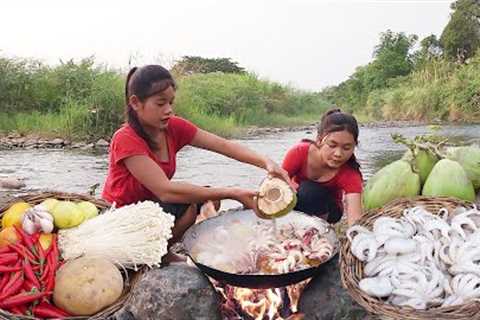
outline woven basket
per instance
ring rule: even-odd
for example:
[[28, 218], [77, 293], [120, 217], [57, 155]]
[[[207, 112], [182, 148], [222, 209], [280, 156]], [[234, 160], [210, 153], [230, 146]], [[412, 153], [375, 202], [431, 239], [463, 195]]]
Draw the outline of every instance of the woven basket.
[[[59, 200], [80, 201], [88, 201], [93, 203], [101, 210], [109, 208], [110, 205], [105, 201], [86, 195], [58, 192], [46, 192], [42, 193], [24, 195], [13, 199], [0, 207], [0, 218], [2, 217], [4, 212], [14, 203], [18, 201], [24, 201], [32, 205], [36, 205], [49, 198], [54, 198]], [[129, 270], [127, 275], [124, 271], [122, 271], [124, 278], [124, 290], [120, 298], [112, 305], [98, 313], [89, 317], [81, 316], [64, 318], [67, 319], [88, 319], [95, 320], [106, 319], [120, 309], [131, 297], [132, 290], [135, 285], [140, 279], [144, 269], [141, 269], [136, 272]], [[0, 309], [0, 320], [19, 319], [38, 319], [31, 316], [23, 316], [15, 315]]]
[[[350, 242], [343, 236], [341, 242], [340, 265], [342, 283], [352, 298], [369, 312], [373, 314], [379, 315], [381, 319], [437, 320], [464, 319], [480, 319], [480, 302], [473, 301], [461, 305], [431, 308], [427, 310], [417, 310], [410, 307], [398, 307], [390, 304], [378, 298], [372, 297], [361, 291], [358, 284], [363, 276], [363, 262], [359, 260], [351, 253]], [[436, 214], [442, 208], [446, 208], [450, 211], [458, 206], [471, 207], [472, 203], [451, 198], [441, 197], [436, 198], [420, 197], [409, 199], [399, 199], [387, 204], [384, 208], [368, 211], [357, 223], [372, 230], [373, 223], [379, 216], [387, 216], [397, 218], [401, 217], [404, 209], [416, 206], [422, 206], [433, 214]]]

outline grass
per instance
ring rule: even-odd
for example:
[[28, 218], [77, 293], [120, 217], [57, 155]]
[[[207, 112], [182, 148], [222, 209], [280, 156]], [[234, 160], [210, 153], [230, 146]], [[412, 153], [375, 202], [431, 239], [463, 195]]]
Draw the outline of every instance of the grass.
[[[23, 135], [39, 135], [49, 137], [61, 137], [73, 140], [95, 139], [100, 137], [109, 138], [124, 120], [124, 72], [95, 64], [94, 58], [87, 58], [77, 62], [71, 60], [54, 67], [29, 59], [12, 59], [0, 57], [0, 109], [4, 111], [0, 115], [0, 132], [5, 133], [14, 131]], [[301, 91], [266, 80], [262, 80], [251, 74], [236, 74], [210, 73], [185, 76], [177, 79], [178, 86], [175, 110], [177, 114], [188, 119], [204, 129], [223, 136], [238, 136], [249, 126], [297, 126], [317, 121], [330, 103], [317, 94]]]

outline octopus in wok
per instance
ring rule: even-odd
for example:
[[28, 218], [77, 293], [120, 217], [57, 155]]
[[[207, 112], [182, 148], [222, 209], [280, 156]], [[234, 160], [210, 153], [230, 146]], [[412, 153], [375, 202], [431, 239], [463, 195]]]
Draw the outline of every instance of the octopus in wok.
[[326, 261], [334, 254], [334, 247], [327, 238], [320, 234], [319, 230], [313, 227], [302, 229], [296, 228], [291, 225], [280, 231], [279, 241], [259, 249], [258, 266], [261, 272], [266, 273], [286, 273], [299, 270], [313, 266], [317, 266]]
[[241, 237], [237, 229], [241, 226], [223, 227], [211, 233], [212, 239], [217, 241], [200, 241], [201, 245], [194, 248], [194, 256], [198, 262], [202, 263], [226, 272], [242, 274], [277, 274], [291, 272], [318, 265], [326, 261], [334, 254], [335, 247], [316, 227], [302, 227], [291, 224], [281, 225], [276, 232], [271, 224], [257, 224], [246, 233], [242, 225]]

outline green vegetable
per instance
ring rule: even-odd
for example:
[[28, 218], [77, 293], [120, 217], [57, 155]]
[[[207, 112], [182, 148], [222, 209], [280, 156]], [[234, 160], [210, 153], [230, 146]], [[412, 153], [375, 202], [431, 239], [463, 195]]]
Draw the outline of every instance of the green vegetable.
[[458, 162], [462, 166], [473, 185], [476, 190], [480, 189], [480, 148], [473, 146], [464, 146], [462, 147], [451, 147], [446, 149], [445, 155], [447, 159], [453, 160]]
[[434, 166], [423, 187], [422, 195], [429, 196], [448, 196], [470, 201], [475, 201], [475, 191], [472, 182], [469, 180], [465, 171], [459, 163], [455, 161], [447, 159], [441, 160]]
[[413, 154], [410, 149], [406, 151], [402, 158], [403, 160], [410, 161], [414, 164], [414, 170], [419, 174], [422, 185], [426, 180], [431, 171], [435, 165], [440, 159], [430, 150], [424, 149], [418, 147], [414, 149]]
[[412, 197], [418, 195], [421, 188], [419, 175], [413, 171], [410, 162], [403, 160], [398, 160], [379, 170], [373, 177], [368, 180], [363, 193], [363, 205], [365, 209], [369, 209], [378, 208], [395, 199], [405, 197]]

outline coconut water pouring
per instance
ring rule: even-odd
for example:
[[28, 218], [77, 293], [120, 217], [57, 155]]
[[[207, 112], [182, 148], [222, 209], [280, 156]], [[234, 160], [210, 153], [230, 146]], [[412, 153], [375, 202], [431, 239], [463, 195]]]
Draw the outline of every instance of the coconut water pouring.
[[260, 184], [257, 200], [257, 210], [255, 211], [258, 216], [263, 219], [272, 219], [272, 228], [274, 235], [274, 237], [278, 239], [278, 231], [276, 218], [286, 215], [295, 207], [297, 200], [294, 190], [284, 181], [278, 178], [268, 177]]

